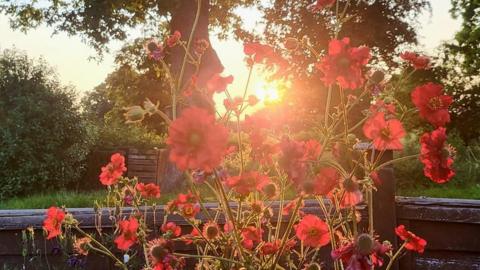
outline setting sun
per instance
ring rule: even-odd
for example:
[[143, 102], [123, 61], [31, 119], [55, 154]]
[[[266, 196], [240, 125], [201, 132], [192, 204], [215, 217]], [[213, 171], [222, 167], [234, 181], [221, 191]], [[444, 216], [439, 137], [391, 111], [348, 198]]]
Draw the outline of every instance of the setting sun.
[[280, 86], [276, 83], [261, 82], [256, 85], [255, 90], [255, 94], [259, 100], [266, 103], [270, 103], [279, 101], [281, 99]]

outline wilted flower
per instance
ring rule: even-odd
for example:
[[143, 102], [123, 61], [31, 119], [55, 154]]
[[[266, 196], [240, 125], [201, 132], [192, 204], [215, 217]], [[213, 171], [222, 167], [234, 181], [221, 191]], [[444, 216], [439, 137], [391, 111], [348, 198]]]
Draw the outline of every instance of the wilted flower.
[[81, 255], [86, 256], [88, 255], [89, 247], [91, 240], [89, 237], [81, 237], [83, 238], [76, 239], [73, 246], [75, 252]]
[[160, 196], [160, 187], [157, 185], [153, 183], [146, 184], [142, 183], [138, 183], [135, 187], [140, 193], [142, 197], [146, 199], [155, 198], [159, 198]]
[[155, 39], [150, 39], [144, 44], [144, 48], [149, 58], [154, 60], [157, 61], [161, 60], [165, 55], [164, 52], [163, 46]]
[[204, 225], [203, 230], [203, 236], [208, 240], [213, 240], [220, 236], [220, 230], [218, 225], [214, 222], [208, 222]]

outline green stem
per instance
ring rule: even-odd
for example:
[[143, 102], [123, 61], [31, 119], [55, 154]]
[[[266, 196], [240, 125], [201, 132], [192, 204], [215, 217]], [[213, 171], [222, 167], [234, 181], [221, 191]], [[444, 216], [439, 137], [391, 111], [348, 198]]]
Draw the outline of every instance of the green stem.
[[295, 220], [295, 218], [301, 205], [303, 197], [300, 195], [297, 200], [298, 200], [294, 210], [291, 216], [287, 227], [282, 238], [279, 252], [275, 255], [275, 259], [272, 265], [272, 270], [274, 270], [276, 265], [285, 249], [285, 246], [288, 236], [293, 225]]
[[402, 245], [397, 251], [394, 255], [390, 260], [386, 268], [386, 270], [390, 270], [393, 265], [393, 264], [397, 258], [403, 250], [407, 242], [404, 242]]
[[129, 270], [128, 269], [125, 264], [121, 261], [112, 253], [111, 253], [109, 249], [99, 242], [93, 237], [78, 227], [78, 225], [73, 227], [81, 234], [86, 237], [87, 237], [94, 243], [98, 246], [99, 246], [102, 251], [103, 249], [103, 252], [100, 252], [106, 255], [116, 261], [117, 264], [125, 270]]
[[215, 181], [217, 185], [217, 187], [221, 196], [222, 204], [224, 207], [229, 220], [231, 222], [233, 231], [233, 235], [237, 246], [239, 251], [240, 259], [242, 262], [244, 257], [242, 246], [242, 244], [240, 240], [236, 226], [234, 217], [224, 190], [222, 185], [216, 172], [215, 173]]
[[233, 263], [237, 265], [241, 265], [243, 264], [237, 261], [221, 257], [212, 256], [208, 255], [196, 255], [190, 254], [176, 253], [172, 253], [173, 255], [178, 256], [190, 258], [205, 259], [210, 259], [223, 261]]
[[381, 164], [375, 168], [378, 170], [389, 165], [393, 164], [397, 162], [408, 160], [414, 158], [418, 158], [419, 156], [419, 154], [413, 154], [415, 155], [411, 155], [398, 158], [394, 159], [391, 160]]

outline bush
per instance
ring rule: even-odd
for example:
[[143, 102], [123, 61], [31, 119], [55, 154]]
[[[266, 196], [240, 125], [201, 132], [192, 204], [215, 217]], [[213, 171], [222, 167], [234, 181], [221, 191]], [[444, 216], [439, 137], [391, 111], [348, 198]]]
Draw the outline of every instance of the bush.
[[68, 187], [79, 178], [85, 166], [84, 160], [87, 153], [89, 142], [84, 124], [77, 108], [74, 104], [74, 93], [71, 89], [60, 84], [54, 74], [53, 70], [42, 61], [33, 61], [24, 54], [14, 50], [5, 50], [0, 57], [0, 184], [2, 188], [0, 192], [0, 200], [17, 195], [27, 194], [34, 191], [49, 190]]

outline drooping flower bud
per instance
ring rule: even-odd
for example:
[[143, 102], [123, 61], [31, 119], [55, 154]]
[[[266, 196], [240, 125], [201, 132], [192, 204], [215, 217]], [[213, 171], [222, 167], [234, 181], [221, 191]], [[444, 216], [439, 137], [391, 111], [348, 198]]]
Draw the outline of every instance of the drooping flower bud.
[[125, 120], [126, 118], [126, 123], [136, 123], [141, 122], [144, 118], [146, 113], [147, 113], [141, 106], [135, 105], [137, 106], [133, 106], [124, 108], [126, 111], [124, 114]]

